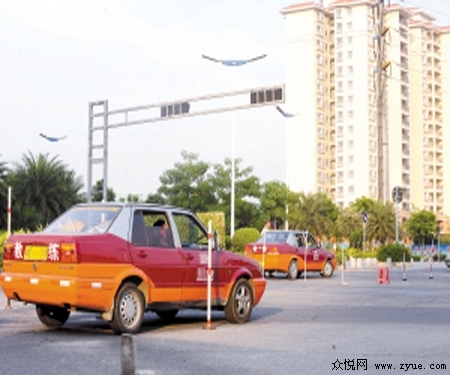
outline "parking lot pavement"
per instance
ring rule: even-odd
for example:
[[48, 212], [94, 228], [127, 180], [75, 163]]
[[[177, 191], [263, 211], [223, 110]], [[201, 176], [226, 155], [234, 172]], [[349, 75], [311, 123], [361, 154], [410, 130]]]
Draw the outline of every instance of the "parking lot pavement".
[[[240, 325], [226, 323], [223, 312], [213, 312], [212, 322], [216, 330], [204, 330], [205, 311], [181, 311], [172, 324], [165, 325], [152, 313], [147, 314], [141, 332], [136, 336], [137, 350], [137, 369], [150, 369], [155, 375], [206, 374], [224, 375], [233, 374], [260, 375], [287, 374], [330, 374], [347, 372], [368, 375], [405, 373], [405, 364], [422, 367], [421, 374], [446, 374], [450, 368], [448, 345], [450, 294], [450, 270], [442, 263], [417, 263], [406, 270], [407, 281], [403, 281], [402, 267], [391, 267], [389, 283], [377, 283], [377, 268], [350, 269], [344, 273], [344, 283], [339, 269], [332, 278], [322, 278], [316, 273], [308, 273], [306, 279], [288, 280], [280, 275], [268, 280], [267, 289], [259, 305], [254, 308], [250, 322]], [[0, 308], [0, 363], [7, 368], [9, 375], [39, 375], [120, 373], [120, 337], [113, 335], [107, 324], [95, 318], [95, 314], [73, 313], [64, 327], [56, 330], [47, 329], [40, 324], [32, 306], [19, 307], [9, 311]], [[375, 368], [379, 365], [390, 365], [392, 370]], [[20, 346], [20, 366], [17, 366], [17, 350]], [[410, 366], [408, 372], [419, 372]]]

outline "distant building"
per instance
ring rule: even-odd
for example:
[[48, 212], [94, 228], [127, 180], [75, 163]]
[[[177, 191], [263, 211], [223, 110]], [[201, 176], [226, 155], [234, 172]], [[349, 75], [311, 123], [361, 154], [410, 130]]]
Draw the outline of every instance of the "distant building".
[[[450, 27], [439, 27], [432, 16], [418, 8], [405, 8], [397, 4], [384, 7], [382, 36], [377, 28], [380, 21], [374, 10], [376, 1], [366, 0], [336, 0], [338, 1], [305, 2], [285, 7], [281, 11], [285, 18], [286, 70], [286, 107], [289, 112], [299, 114], [288, 119], [288, 184], [292, 191], [325, 192], [341, 207], [346, 207], [361, 196], [380, 199], [380, 177], [382, 169], [382, 147], [387, 147], [387, 186], [391, 190], [397, 185], [403, 189], [403, 198], [400, 208], [402, 216], [407, 217], [414, 208], [431, 210], [440, 218], [450, 215]], [[377, 38], [384, 38], [383, 67], [386, 79], [383, 112], [379, 113], [377, 103]], [[387, 146], [380, 144], [379, 114], [387, 125]]]

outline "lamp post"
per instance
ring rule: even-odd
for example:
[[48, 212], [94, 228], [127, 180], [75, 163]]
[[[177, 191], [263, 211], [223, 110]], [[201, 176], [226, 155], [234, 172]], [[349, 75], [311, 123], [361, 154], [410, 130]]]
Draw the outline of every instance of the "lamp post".
[[[286, 186], [289, 194], [289, 173], [288, 162], [289, 158], [288, 147], [288, 128], [286, 125]], [[279, 106], [276, 106], [276, 110], [285, 118], [288, 119], [294, 117], [298, 115], [298, 113], [293, 114], [285, 111]], [[286, 202], [286, 214], [285, 229], [288, 230], [289, 228], [288, 216], [289, 212], [288, 202]]]
[[[235, 111], [233, 111], [232, 124], [232, 130], [231, 171], [231, 193], [230, 224], [230, 237], [232, 238], [234, 234], [235, 226], [235, 139]], [[222, 59], [218, 59], [203, 54], [201, 58], [217, 63], [219, 63], [227, 67], [235, 67], [242, 66], [255, 61], [265, 58], [266, 54], [261, 55], [248, 59], [244, 60], [234, 59], [228, 60]]]

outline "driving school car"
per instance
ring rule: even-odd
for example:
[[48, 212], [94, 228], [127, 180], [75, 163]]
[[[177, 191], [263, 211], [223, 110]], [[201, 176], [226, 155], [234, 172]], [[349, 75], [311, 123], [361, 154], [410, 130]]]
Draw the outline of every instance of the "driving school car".
[[336, 267], [336, 259], [334, 253], [322, 247], [309, 232], [296, 230], [270, 230], [264, 233], [255, 243], [246, 244], [244, 251], [246, 256], [259, 262], [264, 270], [269, 274], [279, 271], [286, 273], [288, 279], [294, 279], [298, 277], [305, 271], [318, 271], [322, 277], [331, 277]]
[[145, 311], [152, 311], [165, 320], [172, 320], [181, 308], [205, 309], [207, 305], [208, 241], [213, 241], [212, 260], [212, 309], [223, 310], [228, 321], [235, 323], [243, 323], [249, 320], [254, 306], [259, 303], [266, 286], [259, 264], [243, 256], [220, 249], [196, 216], [187, 210], [170, 206], [143, 204], [92, 203], [76, 205], [58, 218], [40, 233], [11, 235], [7, 240], [4, 251], [4, 271], [0, 275], [0, 284], [7, 298], [36, 305], [37, 316], [45, 326], [61, 326], [68, 320], [71, 310], [99, 312], [116, 333], [134, 333], [140, 331]]

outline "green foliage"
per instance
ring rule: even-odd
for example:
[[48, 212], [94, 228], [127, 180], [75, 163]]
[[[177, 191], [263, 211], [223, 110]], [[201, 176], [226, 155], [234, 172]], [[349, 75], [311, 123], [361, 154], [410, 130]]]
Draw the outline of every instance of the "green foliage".
[[285, 184], [277, 181], [274, 181], [263, 184], [262, 188], [261, 203], [261, 209], [264, 213], [264, 215], [258, 223], [258, 227], [263, 227], [265, 220], [269, 220], [273, 223], [276, 223], [276, 227], [278, 228], [282, 227], [285, 222], [288, 218], [286, 215], [286, 204], [292, 205], [296, 203], [298, 200], [295, 194], [289, 191], [289, 190]]
[[350, 247], [361, 249], [363, 248], [363, 230], [361, 229], [356, 229], [356, 230], [352, 232], [349, 239]]
[[296, 204], [292, 206], [292, 213], [290, 227], [294, 228], [307, 230], [315, 234], [316, 238], [322, 240], [330, 237], [330, 234], [334, 233], [335, 224], [338, 216], [338, 208], [325, 193], [306, 194], [302, 192], [298, 194], [298, 200]]
[[203, 213], [197, 213], [197, 216], [204, 226], [208, 229], [208, 223], [210, 219], [212, 223], [212, 230], [217, 232], [221, 246], [224, 247], [225, 243], [226, 234], [225, 233], [225, 216], [223, 212], [207, 212]]
[[[95, 202], [102, 202], [103, 200], [103, 178], [102, 180], [98, 180], [92, 189], [91, 196], [92, 194], [92, 201]], [[109, 188], [107, 188], [107, 201], [110, 202], [114, 202], [116, 198], [116, 195], [113, 189]]]
[[168, 204], [186, 208], [194, 212], [207, 212], [215, 202], [214, 197], [213, 190], [207, 175], [210, 165], [199, 160], [198, 154], [190, 153], [186, 151], [182, 151], [183, 162], [179, 163], [175, 163], [175, 167], [164, 172], [160, 179], [161, 185], [156, 192]]
[[15, 169], [8, 175], [8, 183], [10, 183], [12, 188], [12, 223], [13, 229], [22, 228], [34, 230], [40, 225], [45, 225], [49, 223], [74, 204], [79, 203], [82, 199], [79, 193], [83, 185], [81, 177], [77, 177], [74, 171], [68, 170], [66, 165], [65, 165], [55, 157], [51, 158], [47, 155], [40, 154], [36, 157], [30, 153], [22, 157], [22, 164], [15, 163]]
[[[358, 248], [351, 247], [344, 249], [344, 256], [346, 260], [350, 260], [350, 257], [358, 259], [376, 258], [377, 256], [377, 251], [374, 250], [370, 251], [363, 251]], [[336, 253], [336, 257], [338, 264], [342, 264], [342, 249], [337, 249]]]
[[260, 232], [254, 228], [241, 228], [236, 231], [232, 239], [232, 251], [242, 253], [246, 244], [254, 242], [260, 237]]
[[381, 262], [386, 262], [387, 258], [391, 258], [392, 262], [399, 262], [403, 261], [403, 253], [405, 253], [405, 261], [410, 261], [411, 257], [410, 249], [401, 244], [393, 243], [389, 244], [384, 244], [379, 247], [377, 253], [377, 260]]
[[0, 232], [0, 270], [2, 270], [3, 266], [3, 260], [4, 248], [6, 241], [7, 237], [7, 233], [6, 231], [4, 232]]
[[387, 242], [390, 239], [395, 239], [395, 213], [394, 206], [392, 202], [388, 202], [384, 203], [375, 200], [373, 205], [368, 213], [368, 220], [366, 226], [366, 240], [371, 241], [379, 242], [383, 244]]
[[432, 237], [436, 230], [437, 224], [436, 220], [436, 216], [432, 211], [422, 210], [417, 212], [412, 213], [410, 217], [406, 222], [406, 229], [409, 234], [413, 239], [415, 243], [420, 243], [424, 244], [427, 237]]

